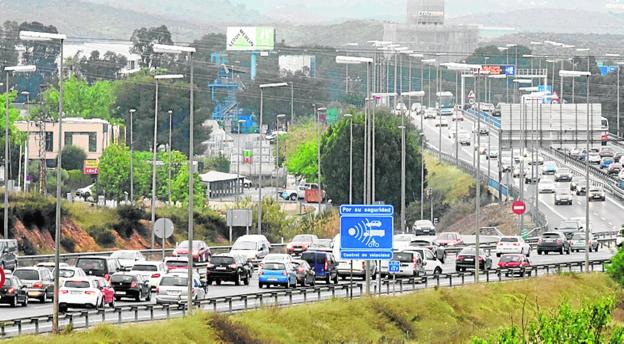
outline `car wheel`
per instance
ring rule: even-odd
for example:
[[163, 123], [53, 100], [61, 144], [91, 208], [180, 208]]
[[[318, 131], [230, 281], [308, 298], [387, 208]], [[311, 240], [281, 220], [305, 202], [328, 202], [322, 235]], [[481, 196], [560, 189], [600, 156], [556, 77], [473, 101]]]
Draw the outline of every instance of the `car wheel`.
[[263, 283], [259, 283], [258, 285], [259, 289], [261, 289], [265, 286], [264, 285]]
[[206, 283], [207, 285], [211, 285], [213, 281], [211, 280], [213, 279], [207, 279]]
[[342, 275], [341, 277], [340, 275], [341, 280], [344, 280], [342, 281], [346, 280], [347, 275], [346, 277], [346, 275]]
[[460, 267], [456, 267], [456, 272], [460, 272], [461, 270], [461, 268]]
[[135, 300], [136, 302], [140, 302], [142, 301], [141, 298], [141, 293], [140, 290], [136, 296], [135, 295]]
[[569, 247], [566, 251], [566, 253], [568, 256], [571, 252], [570, 248]]
[[499, 257], [501, 256], [501, 253], [496, 253], [496, 256]]
[[221, 279], [220, 281], [219, 279], [215, 281], [216, 285], [219, 285], [217, 286], [221, 285]]
[[250, 281], [250, 277], [251, 276], [247, 275], [244, 280], [244, 284], [247, 285], [249, 285]]
[[110, 308], [115, 308], [115, 302], [114, 300], [115, 299], [111, 300], [112, 301], [108, 304]]
[[334, 282], [334, 284], [338, 284], [338, 275], [336, 274], [333, 280]]
[[327, 275], [325, 280], [326, 284], [330, 284], [331, 283], [331, 279], [329, 274]]
[[561, 247], [559, 251], [560, 255], [562, 255], [564, 254], [564, 251], [563, 246], [562, 249]]
[[289, 197], [291, 201], [297, 201], [298, 198], [296, 194], [291, 194], [293, 195], [289, 195], [291, 196]]
[[121, 299], [121, 297], [115, 296], [115, 300], [118, 301], [122, 300]]
[[239, 274], [237, 273], [235, 278], [234, 283], [237, 287], [238, 286], [241, 284], [241, 279]]
[[60, 313], [64, 313], [67, 312], [68, 306], [64, 304], [60, 304], [59, 307], [59, 311]]
[[145, 301], [146, 300], [148, 302], [152, 301], [151, 300], [151, 291], [148, 290], [146, 297]]
[[42, 297], [40, 298], [40, 302], [42, 303], [46, 303], [47, 301], [47, 292], [44, 292]]
[[300, 283], [301, 288], [302, 287], [306, 287], [306, 278], [304, 277]]
[[442, 273], [442, 269], [440, 267], [436, 267], [434, 270], [434, 274], [433, 272], [434, 276], [438, 277], [436, 276], [438, 276]]
[[28, 306], [28, 298], [29, 297], [25, 296], [24, 301], [20, 304], [24, 307]]
[[12, 308], [16, 307], [17, 303], [17, 296], [14, 296], [12, 300], [9, 303], [10, 307], [14, 307]]

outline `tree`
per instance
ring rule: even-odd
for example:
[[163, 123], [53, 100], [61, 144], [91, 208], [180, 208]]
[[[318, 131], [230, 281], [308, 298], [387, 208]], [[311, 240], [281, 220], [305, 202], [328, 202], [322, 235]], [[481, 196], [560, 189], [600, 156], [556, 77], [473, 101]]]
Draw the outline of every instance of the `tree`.
[[99, 187], [103, 189], [111, 198], [119, 200], [123, 199], [125, 195], [124, 192], [129, 192], [129, 176], [130, 156], [128, 148], [120, 145], [110, 145], [103, 153], [99, 162]]
[[77, 65], [74, 71], [79, 77], [84, 79], [93, 84], [96, 80], [114, 80], [118, 78], [120, 70], [126, 66], [128, 61], [125, 56], [108, 51], [102, 56], [100, 56], [100, 52], [96, 50], [97, 51], [92, 51], [89, 57], [83, 56], [77, 61]]
[[160, 25], [162, 26], [147, 28], [143, 27], [134, 31], [130, 39], [132, 43], [131, 53], [137, 54], [141, 56], [141, 67], [146, 67], [150, 68], [155, 67], [163, 67], [168, 65], [171, 60], [170, 56], [163, 54], [156, 54], [153, 50], [153, 45], [158, 44], [173, 45], [171, 34], [165, 25]]
[[316, 139], [312, 139], [305, 142], [301, 143], [295, 153], [288, 158], [287, 165], [289, 173], [306, 179], [306, 181], [312, 182], [316, 182], [318, 178], [318, 171], [317, 167], [318, 163], [318, 147]]
[[62, 163], [62, 168], [66, 170], [82, 170], [84, 161], [87, 157], [86, 152], [78, 146], [70, 145], [64, 145], [61, 155]]
[[[401, 123], [401, 118], [384, 111], [376, 111], [376, 181], [376, 200], [391, 204], [398, 209], [400, 205], [401, 167], [401, 131], [398, 127]], [[321, 142], [321, 163], [323, 183], [329, 198], [333, 200], [335, 204], [347, 203], [349, 199], [349, 121], [345, 119], [336, 123], [328, 129]], [[420, 147], [420, 140], [413, 125], [406, 118], [406, 204], [412, 202], [419, 193], [421, 180], [420, 175], [420, 169], [422, 158]], [[363, 114], [356, 114], [353, 119], [353, 199], [354, 203], [362, 202], [363, 192], [363, 156], [364, 118]]]
[[[109, 81], [97, 81], [91, 85], [85, 81], [72, 76], [64, 82], [64, 112], [69, 116], [85, 118], [97, 118], [112, 122], [111, 109], [115, 101], [115, 97], [113, 83]], [[43, 94], [45, 111], [56, 116], [58, 112], [58, 102], [59, 92], [55, 87], [49, 89]]]
[[[173, 202], [180, 202], [183, 204], [188, 204], [189, 197], [188, 188], [189, 175], [188, 174], [188, 165], [184, 164], [181, 168], [180, 171], [176, 176], [172, 186], [172, 198]], [[203, 207], [205, 203], [205, 188], [198, 174], [195, 174], [193, 181], [193, 202], [195, 207]]]
[[[25, 48], [24, 52], [22, 56], [23, 64], [29, 64], [36, 65], [37, 71], [26, 76], [21, 74], [17, 79], [20, 90], [26, 90], [30, 92], [31, 99], [35, 99], [38, 95], [40, 91], [40, 86], [45, 83], [50, 84], [56, 84], [58, 79], [57, 60], [60, 54], [60, 44], [56, 43], [33, 41], [23, 41], [19, 40], [20, 44]], [[58, 33], [57, 27], [51, 25], [47, 26], [38, 22], [24, 22], [19, 25], [18, 31], [32, 31], [52, 33]]]
[[210, 157], [205, 159], [205, 164], [204, 169], [207, 170], [213, 170], [226, 173], [229, 173], [230, 169], [230, 161], [222, 154], [217, 155], [219, 156]]

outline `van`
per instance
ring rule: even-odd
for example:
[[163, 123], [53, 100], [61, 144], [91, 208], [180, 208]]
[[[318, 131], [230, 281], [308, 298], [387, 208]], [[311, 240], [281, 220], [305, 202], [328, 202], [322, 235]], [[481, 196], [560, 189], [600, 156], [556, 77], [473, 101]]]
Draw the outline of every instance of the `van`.
[[234, 242], [229, 253], [232, 255], [239, 255], [245, 257], [249, 261], [256, 265], [270, 252], [271, 244], [264, 235], [243, 235]]
[[[399, 272], [393, 274], [402, 277], [419, 277], [425, 275], [425, 271], [422, 256], [418, 252], [405, 250], [407, 251], [398, 251], [394, 252], [392, 260], [400, 262], [400, 268]], [[386, 260], [381, 262], [381, 266], [380, 271], [382, 276], [385, 276], [389, 275], [389, 261]]]
[[338, 263], [332, 253], [323, 251], [311, 251], [302, 252], [301, 259], [307, 262], [314, 271], [317, 280], [320, 279], [324, 280], [328, 284], [332, 281], [337, 284], [338, 282]]
[[116, 258], [107, 257], [101, 256], [87, 256], [78, 258], [76, 262], [76, 267], [82, 268], [87, 275], [94, 276], [102, 277], [110, 281], [110, 276], [114, 273], [121, 270], [121, 266]]
[[0, 267], [4, 269], [13, 271], [16, 269], [17, 265], [18, 248], [18, 244], [16, 239], [0, 239]]

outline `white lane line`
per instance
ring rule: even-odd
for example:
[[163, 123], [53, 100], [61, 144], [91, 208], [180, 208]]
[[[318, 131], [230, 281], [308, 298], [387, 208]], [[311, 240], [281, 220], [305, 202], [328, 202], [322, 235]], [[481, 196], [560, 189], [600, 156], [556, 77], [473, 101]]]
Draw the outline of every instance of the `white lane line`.
[[568, 218], [562, 215], [557, 211], [550, 205], [544, 202], [545, 201], [539, 201], [551, 211], [562, 219], [566, 219]]

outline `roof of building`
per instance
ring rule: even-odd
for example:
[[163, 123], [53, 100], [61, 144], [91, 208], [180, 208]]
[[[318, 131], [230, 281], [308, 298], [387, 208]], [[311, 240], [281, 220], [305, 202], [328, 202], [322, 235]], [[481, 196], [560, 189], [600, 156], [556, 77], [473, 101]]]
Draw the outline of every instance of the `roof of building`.
[[225, 173], [217, 171], [210, 171], [206, 173], [199, 175], [199, 176], [202, 181], [203, 182], [208, 183], [224, 181], [236, 180], [237, 178], [238, 177], [243, 178], [243, 176], [238, 176], [235, 174]]

